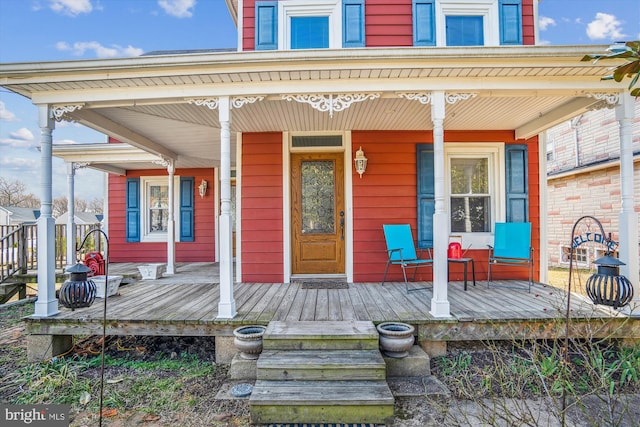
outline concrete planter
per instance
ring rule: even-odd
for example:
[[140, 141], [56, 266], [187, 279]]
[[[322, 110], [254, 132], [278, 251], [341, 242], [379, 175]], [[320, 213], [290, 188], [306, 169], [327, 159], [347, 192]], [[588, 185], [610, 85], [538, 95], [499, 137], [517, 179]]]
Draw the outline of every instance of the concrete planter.
[[256, 325], [250, 325], [248, 326], [243, 326], [238, 328], [233, 331], [234, 337], [234, 345], [239, 350], [241, 358], [252, 360], [258, 359], [263, 347], [263, 336], [266, 330], [266, 326]]
[[381, 350], [386, 356], [394, 358], [403, 358], [408, 356], [410, 350], [414, 344], [414, 335], [415, 328], [411, 325], [399, 322], [383, 322], [376, 326], [379, 333], [379, 341]]
[[141, 265], [137, 267], [143, 279], [157, 279], [161, 277], [166, 270], [166, 264], [162, 263], [154, 263], [148, 264]]
[[109, 290], [108, 291], [107, 296], [112, 296], [116, 294], [119, 288], [121, 282], [124, 276], [114, 276], [108, 275], [108, 285], [106, 286], [105, 280], [107, 276], [94, 276], [90, 278], [96, 285], [96, 297], [101, 298], [105, 298], [105, 289]]

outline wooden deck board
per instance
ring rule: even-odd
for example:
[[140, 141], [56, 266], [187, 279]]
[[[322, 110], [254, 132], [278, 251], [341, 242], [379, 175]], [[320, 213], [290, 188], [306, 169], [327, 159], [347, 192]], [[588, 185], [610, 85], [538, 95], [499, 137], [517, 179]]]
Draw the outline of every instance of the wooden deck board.
[[282, 321], [286, 319], [295, 299], [300, 287], [289, 284], [286, 292], [283, 296], [274, 314], [273, 320]]
[[[552, 334], [566, 314], [566, 290], [535, 283], [530, 294], [526, 290], [500, 287], [487, 287], [486, 280], [464, 290], [461, 282], [452, 282], [447, 290], [452, 318], [436, 319], [430, 315], [432, 289], [428, 289], [407, 293], [404, 283], [350, 283], [348, 289], [303, 289], [300, 284], [262, 284], [244, 283], [234, 284], [234, 294], [238, 315], [233, 319], [218, 319], [219, 285], [200, 271], [194, 281], [189, 278], [190, 268], [183, 268], [181, 273], [155, 281], [146, 280], [120, 286], [119, 295], [107, 299], [107, 325], [109, 334], [187, 335], [229, 335], [236, 326], [249, 323], [266, 324], [273, 320], [341, 321], [346, 320], [371, 321], [378, 323], [384, 321], [404, 321], [419, 326], [419, 334], [428, 340], [449, 339], [455, 340], [474, 339], [479, 336], [478, 327], [488, 331], [496, 328], [498, 336], [507, 337], [513, 332], [526, 334], [527, 328], [535, 328], [543, 334]], [[94, 334], [100, 331], [104, 304], [102, 299], [97, 299], [93, 306], [73, 311], [60, 306], [60, 314], [46, 318], [28, 318], [29, 333], [39, 334]], [[571, 317], [578, 324], [596, 331], [628, 337], [640, 337], [640, 320], [626, 318], [608, 307], [596, 306], [584, 296], [571, 294]], [[411, 287], [424, 286], [424, 283], [410, 283]], [[513, 284], [517, 281], [497, 281], [506, 284]]]
[[301, 314], [299, 320], [304, 321], [308, 321], [315, 320], [316, 305], [318, 292], [318, 289], [308, 289], [306, 295], [305, 302], [302, 308]]
[[306, 299], [306, 295], [309, 290], [305, 289], [298, 285], [298, 292], [297, 292], [289, 310], [284, 320], [293, 320], [293, 321], [297, 320], [301, 320], [301, 316], [304, 305]]

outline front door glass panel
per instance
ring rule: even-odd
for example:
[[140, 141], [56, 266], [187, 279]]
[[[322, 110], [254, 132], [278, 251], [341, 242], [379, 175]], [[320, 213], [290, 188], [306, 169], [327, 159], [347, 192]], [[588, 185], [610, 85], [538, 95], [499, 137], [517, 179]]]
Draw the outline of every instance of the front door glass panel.
[[302, 183], [302, 228], [301, 232], [304, 234], [333, 234], [335, 231], [335, 178], [334, 163], [331, 161], [303, 161], [301, 167]]

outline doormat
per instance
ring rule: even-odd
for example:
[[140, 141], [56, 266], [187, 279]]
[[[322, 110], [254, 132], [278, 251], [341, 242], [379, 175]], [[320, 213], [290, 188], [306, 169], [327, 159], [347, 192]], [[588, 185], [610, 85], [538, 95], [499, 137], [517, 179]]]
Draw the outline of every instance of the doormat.
[[319, 280], [317, 281], [304, 281], [300, 282], [302, 289], [348, 289], [349, 287], [348, 283], [344, 281]]

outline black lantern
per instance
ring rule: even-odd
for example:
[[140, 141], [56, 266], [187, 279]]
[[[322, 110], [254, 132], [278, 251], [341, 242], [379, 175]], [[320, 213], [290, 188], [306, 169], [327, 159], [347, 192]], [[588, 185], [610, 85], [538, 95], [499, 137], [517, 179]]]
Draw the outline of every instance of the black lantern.
[[73, 266], [66, 269], [70, 276], [68, 280], [64, 282], [59, 292], [59, 300], [61, 304], [68, 308], [75, 310], [75, 308], [88, 307], [92, 305], [96, 296], [96, 285], [92, 280], [88, 279], [88, 273], [93, 270], [81, 263], [78, 263]]
[[634, 292], [633, 287], [629, 280], [625, 277], [619, 274], [619, 266], [625, 265], [623, 262], [611, 256], [608, 253], [594, 262], [597, 266], [597, 272], [589, 277], [586, 284], [586, 291], [591, 300], [596, 304], [600, 304], [610, 306], [615, 309], [626, 306], [632, 300]]

